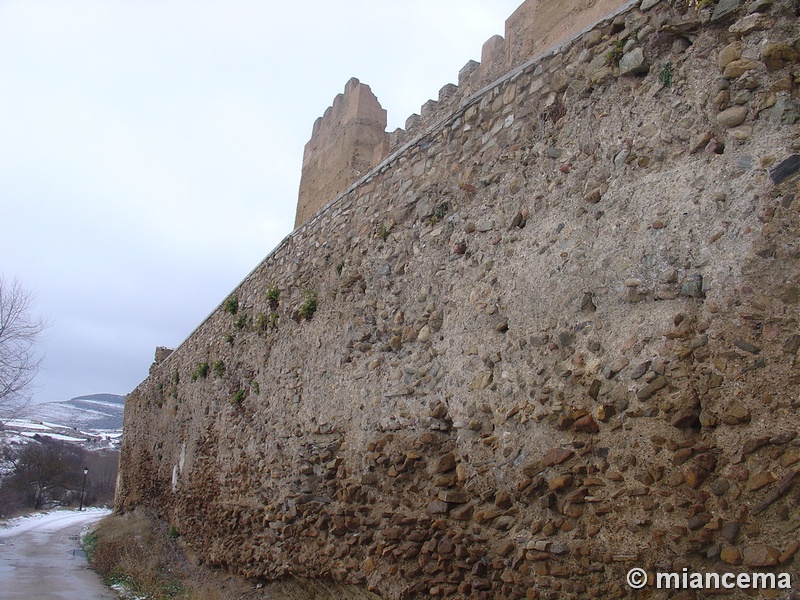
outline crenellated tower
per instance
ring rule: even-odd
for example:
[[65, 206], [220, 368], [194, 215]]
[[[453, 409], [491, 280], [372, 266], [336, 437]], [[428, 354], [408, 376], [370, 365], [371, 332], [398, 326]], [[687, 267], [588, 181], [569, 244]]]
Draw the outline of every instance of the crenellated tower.
[[347, 83], [343, 93], [336, 96], [333, 103], [314, 124], [311, 138], [305, 146], [302, 171], [295, 223], [295, 228], [304, 223], [320, 209], [368, 172], [388, 154], [387, 123], [387, 112], [382, 107], [368, 85], [362, 83], [356, 78], [351, 78]]

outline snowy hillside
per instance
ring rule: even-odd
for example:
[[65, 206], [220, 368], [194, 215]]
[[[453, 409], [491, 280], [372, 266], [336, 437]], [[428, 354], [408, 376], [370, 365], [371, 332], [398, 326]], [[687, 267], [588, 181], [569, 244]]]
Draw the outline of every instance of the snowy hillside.
[[90, 449], [111, 448], [118, 448], [121, 436], [125, 397], [111, 394], [96, 394], [74, 398], [68, 401], [47, 403], [29, 406], [25, 412], [13, 419], [3, 421], [3, 430], [0, 435], [6, 443], [17, 443], [36, 436], [47, 436], [61, 441], [76, 442]]
[[113, 430], [122, 428], [125, 396], [110, 394], [95, 394], [86, 396], [77, 397], [67, 401], [31, 405], [21, 417], [27, 420], [48, 422], [55, 423], [82, 430]]

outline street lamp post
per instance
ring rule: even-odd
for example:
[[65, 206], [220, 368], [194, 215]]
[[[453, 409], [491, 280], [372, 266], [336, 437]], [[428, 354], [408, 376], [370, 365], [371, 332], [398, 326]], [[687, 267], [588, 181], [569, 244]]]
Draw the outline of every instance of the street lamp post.
[[84, 475], [80, 501], [79, 511], [81, 511], [83, 507], [84, 494], [85, 490], [86, 480], [89, 470], [86, 466], [83, 471]]

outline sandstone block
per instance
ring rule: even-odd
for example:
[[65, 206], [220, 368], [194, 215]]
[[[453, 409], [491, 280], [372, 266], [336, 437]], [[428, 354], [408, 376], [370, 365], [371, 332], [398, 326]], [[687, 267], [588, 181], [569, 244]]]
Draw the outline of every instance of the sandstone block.
[[732, 62], [740, 59], [742, 54], [742, 42], [738, 40], [721, 49], [718, 56], [718, 65], [720, 69], [724, 71], [725, 67]]
[[668, 383], [665, 377], [659, 376], [649, 383], [640, 389], [637, 393], [637, 398], [642, 401], [648, 400], [650, 398], [658, 391], [666, 387]]
[[779, 564], [781, 553], [774, 547], [764, 544], [745, 547], [743, 553], [743, 560], [745, 565], [749, 567], [773, 567]]
[[573, 481], [572, 476], [568, 474], [564, 474], [551, 478], [548, 482], [548, 486], [551, 491], [558, 491], [563, 489], [571, 485]]
[[578, 432], [591, 433], [595, 433], [599, 432], [599, 427], [592, 416], [593, 415], [586, 415], [578, 419], [577, 419], [573, 425], [574, 430]]
[[438, 493], [438, 499], [448, 503], [449, 504], [461, 504], [465, 503], [469, 501], [469, 495], [464, 492], [460, 490], [443, 490]]
[[778, 70], [790, 64], [800, 62], [800, 54], [795, 48], [788, 44], [784, 43], [769, 43], [762, 47], [760, 56], [761, 60], [766, 66], [768, 71], [773, 71]]
[[446, 473], [455, 469], [457, 464], [455, 457], [452, 453], [448, 453], [438, 458], [434, 464], [434, 473], [439, 474]]
[[745, 106], [733, 106], [721, 112], [717, 116], [717, 122], [724, 127], [729, 128], [735, 127], [743, 123], [747, 117], [748, 113], [748, 108]]
[[738, 9], [741, 4], [741, 0], [721, 0], [716, 6], [711, 18], [712, 21], [716, 21], [722, 19], [737, 9]]
[[545, 467], [557, 465], [563, 463], [574, 455], [574, 451], [566, 448], [551, 448], [545, 455], [542, 460]]
[[777, 479], [774, 474], [768, 471], [762, 471], [751, 477], [746, 484], [746, 489], [749, 491], [756, 491], [776, 481]]
[[726, 408], [721, 417], [722, 422], [729, 425], [735, 425], [749, 422], [751, 417], [750, 412], [737, 401], [732, 401]]
[[505, 539], [507, 540], [502, 540], [496, 544], [493, 548], [494, 553], [501, 557], [506, 557], [510, 555], [516, 548], [515, 543], [511, 540]]
[[727, 64], [723, 72], [723, 76], [728, 79], [736, 79], [740, 77], [748, 71], [755, 69], [759, 67], [759, 63], [749, 59], [738, 59]]
[[720, 554], [720, 558], [725, 562], [732, 565], [740, 565], [742, 562], [742, 555], [740, 550], [735, 547], [728, 546], [723, 548]]
[[464, 504], [453, 507], [449, 514], [450, 518], [460, 521], [468, 521], [472, 518], [473, 514], [474, 508], [471, 504]]
[[648, 73], [649, 67], [645, 60], [644, 54], [642, 48], [637, 48], [623, 55], [619, 62], [620, 75], [640, 75]]

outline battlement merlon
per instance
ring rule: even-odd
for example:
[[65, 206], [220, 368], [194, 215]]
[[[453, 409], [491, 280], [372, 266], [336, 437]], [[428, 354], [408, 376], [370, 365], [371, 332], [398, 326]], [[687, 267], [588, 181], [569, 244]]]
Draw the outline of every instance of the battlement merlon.
[[553, 2], [549, 0], [525, 0], [505, 22], [505, 32], [506, 68], [512, 68], [568, 39], [593, 25], [625, 4], [625, 0], [565, 0], [561, 2]]
[[368, 85], [362, 83], [356, 78], [351, 78], [347, 83], [343, 93], [337, 95], [332, 104], [314, 124], [311, 138], [305, 146], [301, 179], [295, 223], [295, 228], [305, 222], [326, 204], [365, 174], [388, 154], [387, 113], [382, 107]]

